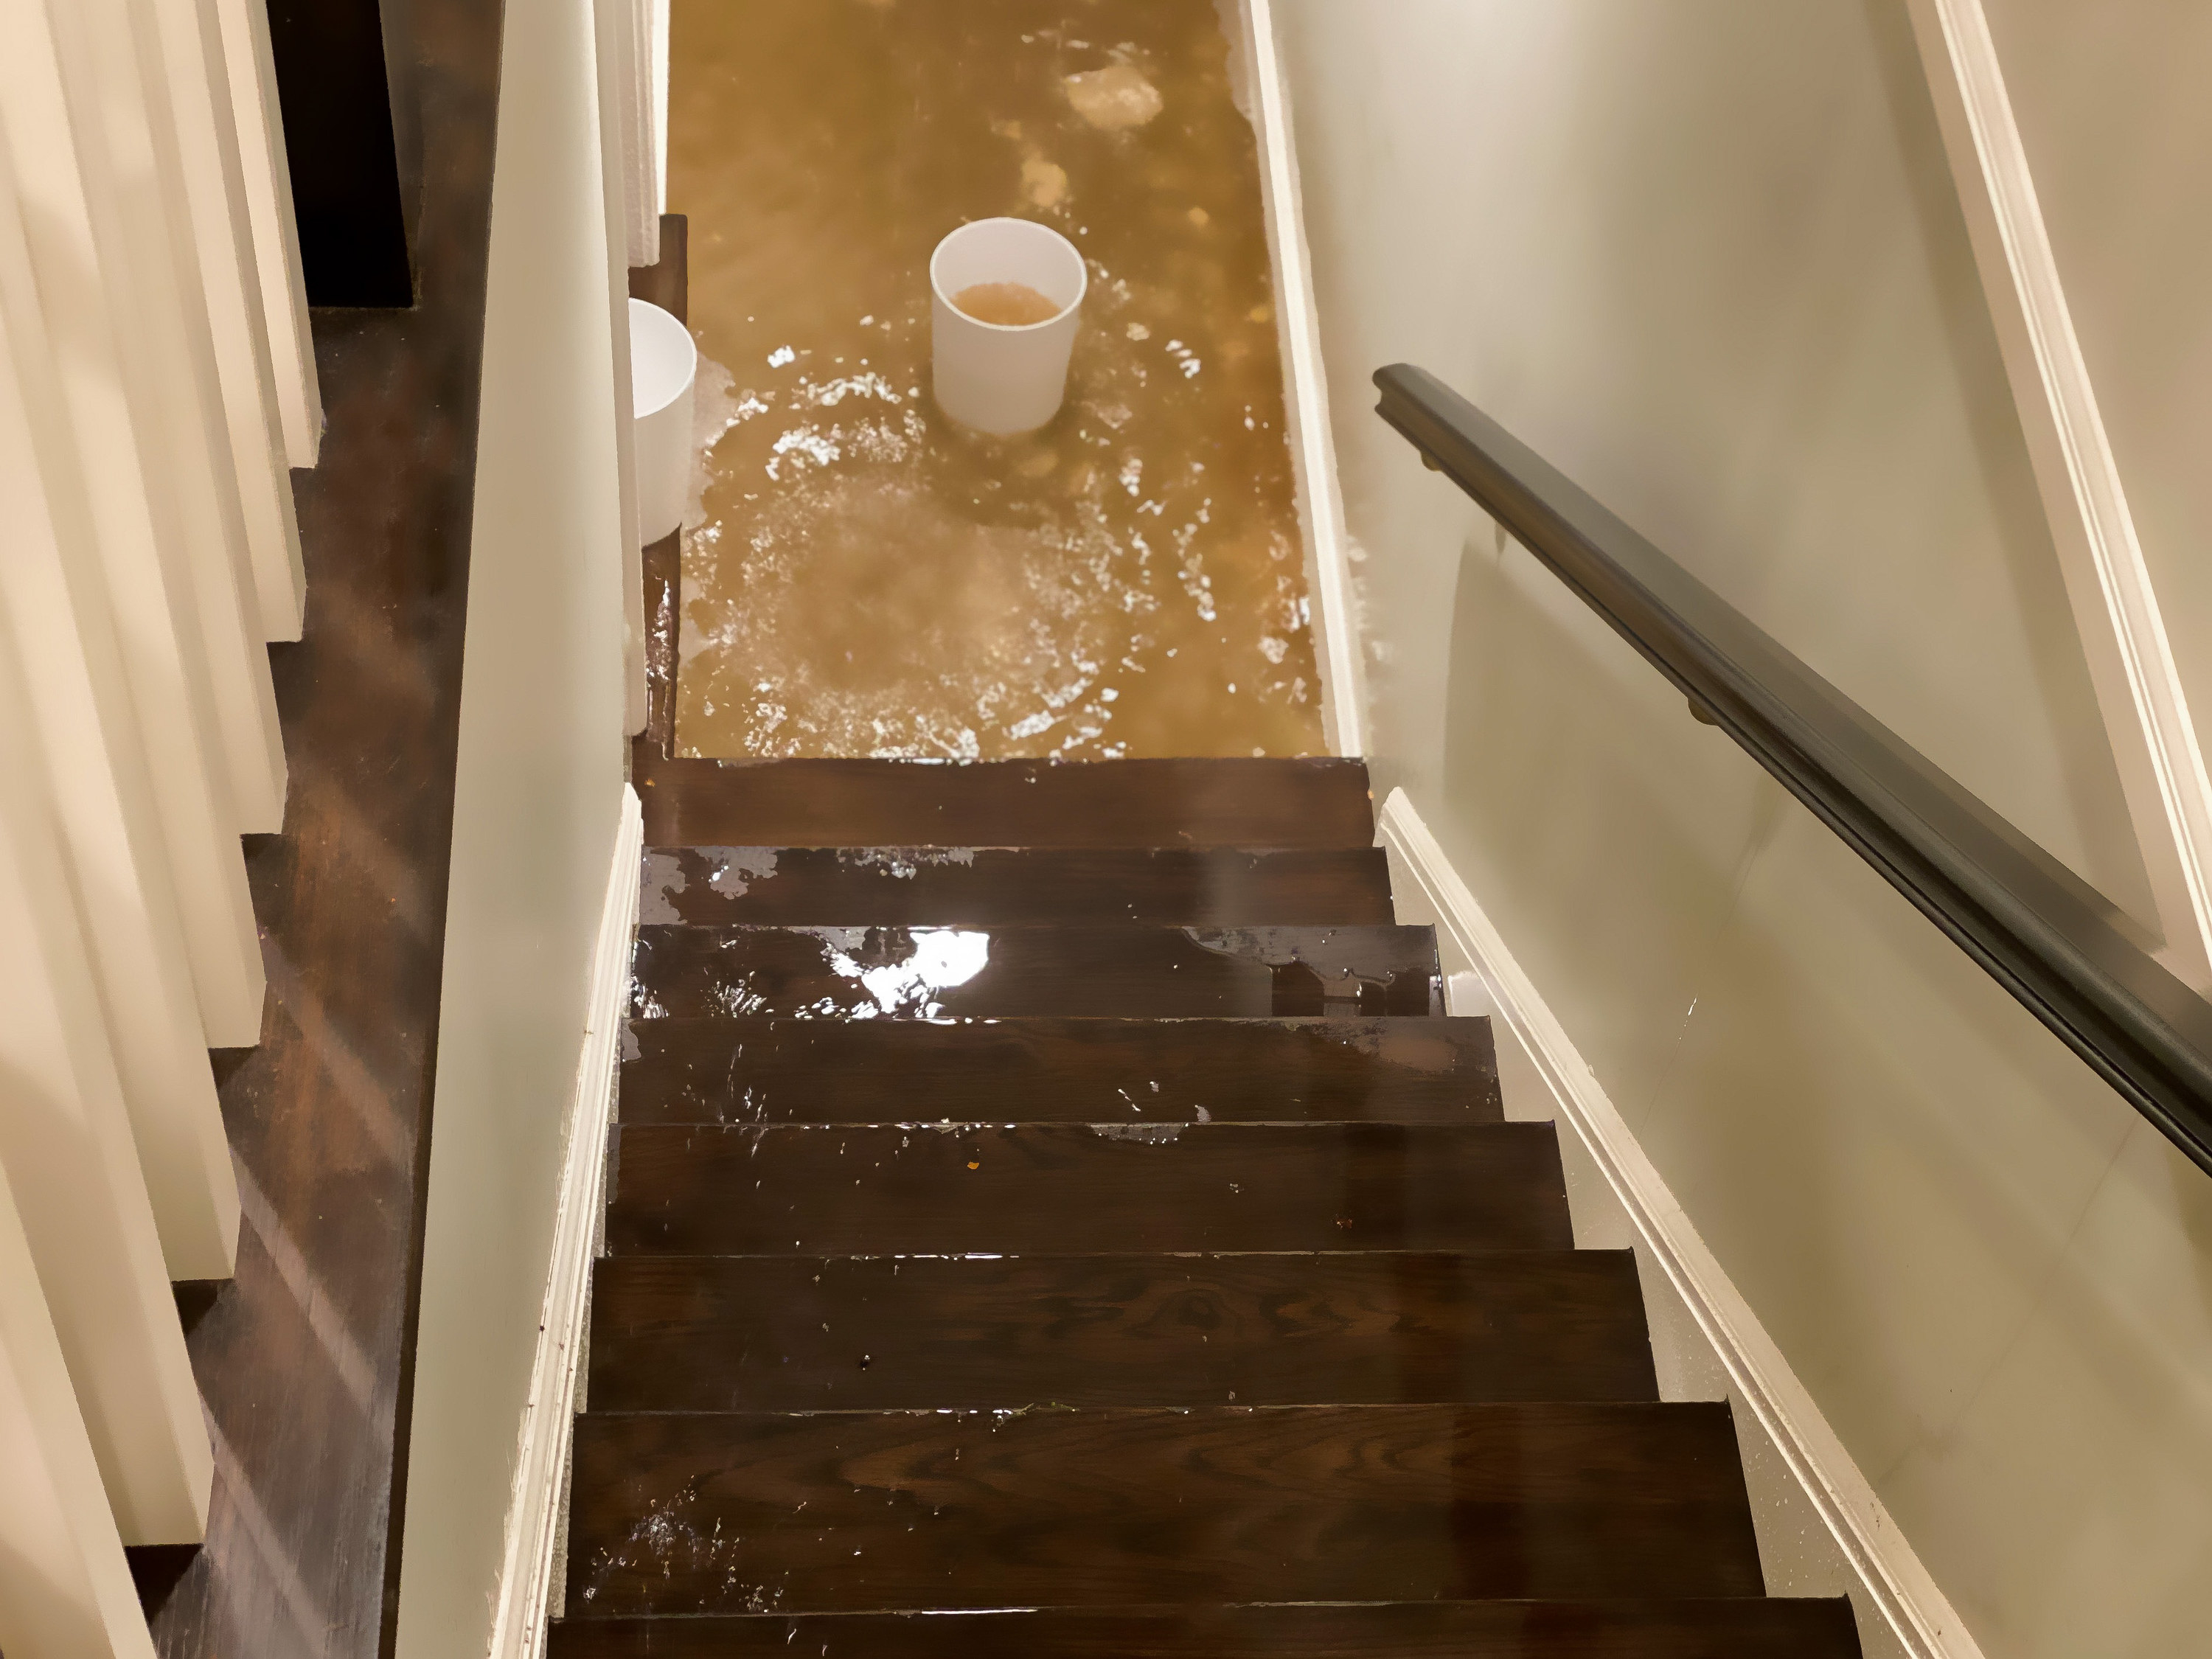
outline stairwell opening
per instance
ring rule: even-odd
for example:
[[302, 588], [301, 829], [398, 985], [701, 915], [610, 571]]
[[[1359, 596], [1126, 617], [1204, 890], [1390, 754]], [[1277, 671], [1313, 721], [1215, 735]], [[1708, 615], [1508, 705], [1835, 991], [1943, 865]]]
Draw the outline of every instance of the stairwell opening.
[[[1325, 753], [1255, 131], [1237, 106], [1229, 43], [1214, 8], [1177, 0], [996, 0], [954, 7], [904, 0], [829, 0], [808, 6], [738, 6], [676, 0], [672, 23], [670, 204], [690, 217], [690, 323], [702, 350], [701, 489], [684, 543], [675, 749], [683, 757], [1118, 757]], [[965, 221], [1006, 214], [1048, 223], [1084, 251], [1092, 276], [1065, 408], [1052, 425], [1024, 439], [988, 440], [949, 422], [930, 398], [929, 253], [939, 237]]]

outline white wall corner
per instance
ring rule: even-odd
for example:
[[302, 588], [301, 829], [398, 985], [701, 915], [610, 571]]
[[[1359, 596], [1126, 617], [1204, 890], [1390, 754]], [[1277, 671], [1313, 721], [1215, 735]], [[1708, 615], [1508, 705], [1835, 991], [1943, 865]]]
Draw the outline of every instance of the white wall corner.
[[522, 1418], [489, 1650], [493, 1659], [535, 1659], [544, 1649], [564, 1521], [565, 1473], [586, 1334], [592, 1260], [599, 1252], [606, 1156], [639, 898], [642, 830], [640, 797], [626, 784], [604, 905], [592, 958], [587, 1018], [566, 1137], [551, 1254], [527, 1400]]
[[[670, 0], [647, 0], [649, 84], [653, 100], [651, 117], [655, 198], [653, 205], [656, 215], [668, 213], [668, 146], [670, 64]], [[658, 230], [656, 220], [654, 258], [658, 260]]]
[[[1454, 1014], [1488, 1013], [1501, 1025], [1500, 1066], [1510, 1117], [1551, 1117], [1573, 1131], [1560, 1137], [1578, 1243], [1630, 1243], [1637, 1253], [1664, 1396], [1674, 1399], [1726, 1397], [1733, 1408], [1771, 1593], [1849, 1595], [1868, 1659], [1981, 1659], [1981, 1650], [1756, 1316], [1702, 1240], [1563, 1027], [1402, 790], [1393, 790], [1379, 814], [1377, 839], [1389, 855], [1399, 921], [1435, 925]], [[1512, 1075], [1517, 1066], [1528, 1081], [1516, 1097]]]
[[635, 432], [629, 270], [659, 261], [658, 215], [651, 210], [659, 186], [639, 177], [636, 100], [651, 90], [640, 85], [640, 67], [647, 63], [635, 36], [641, 25], [641, 0], [599, 0], [593, 15], [597, 60], [603, 191], [605, 207], [614, 428], [622, 539], [623, 731], [633, 737], [643, 732], [649, 718], [643, 562], [635, 444]]
[[311, 468], [318, 464], [324, 419], [275, 70], [268, 9], [258, 0], [216, 0], [222, 48], [233, 95], [246, 204], [277, 397], [286, 458], [292, 467]]
[[1364, 755], [1368, 743], [1366, 684], [1312, 271], [1304, 225], [1289, 97], [1270, 0], [1220, 0], [1225, 27], [1229, 28], [1237, 100], [1253, 123], [1258, 144], [1264, 211], [1276, 297], [1276, 315], [1285, 376], [1286, 416], [1304, 550], [1312, 629], [1322, 685], [1324, 732], [1332, 754]]
[[614, 237], [629, 267], [646, 267], [659, 262], [659, 206], [665, 192], [658, 174], [664, 150], [656, 136], [658, 94], [653, 35], [655, 0], [599, 0], [596, 8], [603, 82], [612, 94], [607, 110], [604, 137], [622, 182]]
[[2212, 786], [2058, 270], [1982, 0], [1909, 0], [1909, 10], [1953, 174], [2076, 624], [2155, 902], [2167, 969], [2200, 991], [2212, 987]]

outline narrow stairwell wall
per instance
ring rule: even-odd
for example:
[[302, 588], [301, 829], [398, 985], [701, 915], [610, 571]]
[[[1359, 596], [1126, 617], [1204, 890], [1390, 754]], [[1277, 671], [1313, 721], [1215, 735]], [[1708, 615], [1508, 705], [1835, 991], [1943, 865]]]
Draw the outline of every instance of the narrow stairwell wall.
[[1371, 416], [1373, 369], [1407, 360], [1437, 372], [2124, 907], [2142, 914], [2148, 896], [1903, 6], [1832, 0], [1793, 8], [1707, 0], [1645, 12], [1608, 5], [1278, 0], [1350, 534], [1361, 546], [1377, 795], [1401, 786], [1590, 1064], [1651, 1160], [1991, 1659], [2176, 1654], [2202, 1645], [2212, 1458], [2212, 1186], [1613, 635]]
[[586, 990], [623, 793], [623, 537], [614, 386], [607, 201], [603, 189], [593, 16], [589, 0], [560, 0], [506, 13], [455, 821], [411, 1439], [406, 1484], [397, 1651], [409, 1659], [483, 1654], [554, 1232], [562, 1147], [586, 1024]]

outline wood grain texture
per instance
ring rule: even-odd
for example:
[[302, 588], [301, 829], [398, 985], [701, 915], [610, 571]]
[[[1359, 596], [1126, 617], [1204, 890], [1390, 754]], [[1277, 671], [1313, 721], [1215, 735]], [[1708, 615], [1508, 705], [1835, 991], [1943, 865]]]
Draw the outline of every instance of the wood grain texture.
[[1556, 1134], [1549, 1123], [1504, 1123], [1455, 1127], [1378, 1125], [1204, 1126], [1100, 1129], [1079, 1126], [823, 1127], [624, 1127], [617, 1132], [606, 1229], [612, 1255], [883, 1255], [1571, 1249], [1572, 1242]]
[[1093, 925], [994, 928], [648, 927], [639, 928], [630, 1012], [633, 1018], [773, 1015], [880, 1018], [995, 1018], [1046, 1015], [1132, 1018], [1347, 1016], [1425, 1017], [1443, 1012], [1442, 982], [1431, 929], [1388, 927], [1195, 929]]
[[575, 1434], [568, 1603], [571, 1613], [786, 1612], [1104, 1605], [1144, 1602], [1758, 1595], [1763, 1585], [1732, 1426], [1723, 1405], [1489, 1405], [813, 1416], [586, 1414]]
[[747, 1615], [674, 1620], [570, 1618], [553, 1624], [549, 1659], [1856, 1659], [1860, 1651], [1850, 1604], [1843, 1600], [1723, 1600], [1442, 1602], [1323, 1606], [1262, 1606], [939, 1614]]
[[693, 1412], [1441, 1402], [1487, 1401], [1656, 1401], [1658, 1395], [1632, 1252], [1041, 1256], [998, 1260], [615, 1257], [600, 1261], [595, 1280], [589, 1398], [599, 1410]]
[[[1341, 759], [1154, 759], [1079, 763], [1024, 761], [933, 763], [865, 760], [714, 762], [668, 759], [663, 738], [640, 742], [636, 769], [649, 846], [1172, 848], [1360, 848], [1374, 844], [1372, 807], [1364, 763]], [[649, 602], [665, 598], [671, 574], [649, 573]]]
[[1395, 921], [1386, 857], [1379, 848], [1260, 853], [1222, 849], [848, 848], [701, 848], [648, 849], [644, 860], [641, 921], [646, 923], [903, 926], [1121, 922], [1194, 927], [1389, 925]]
[[1152, 1123], [1212, 1121], [1457, 1123], [1503, 1120], [1491, 1023], [1483, 1018], [1147, 1021], [1042, 1018], [957, 1023], [746, 1018], [633, 1021], [626, 1032], [620, 1107], [624, 1122], [909, 1122], [917, 1121]]

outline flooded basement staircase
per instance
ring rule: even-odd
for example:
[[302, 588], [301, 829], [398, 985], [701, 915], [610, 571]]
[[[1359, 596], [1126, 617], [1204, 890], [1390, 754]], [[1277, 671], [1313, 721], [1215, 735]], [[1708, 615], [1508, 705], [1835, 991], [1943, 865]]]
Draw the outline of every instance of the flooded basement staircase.
[[[676, 755], [679, 544], [673, 537], [645, 550], [648, 716], [630, 769], [645, 811], [641, 923], [568, 1488], [565, 1569], [550, 1659], [1856, 1659], [1860, 1648], [1847, 1601], [1767, 1599], [1729, 1407], [1660, 1401], [1633, 1255], [1575, 1249], [1555, 1128], [1505, 1120], [1489, 1021], [1446, 1018], [1433, 931], [1397, 926], [1364, 763], [1334, 758], [709, 761]], [[672, 261], [633, 280], [684, 315], [683, 222], [667, 222]]]
[[1364, 764], [1352, 760], [721, 763], [667, 758], [664, 665], [655, 729], [636, 749], [649, 852], [583, 1408], [575, 1424], [563, 1608], [550, 1635], [555, 1659], [1107, 1659], [1107, 1656], [1574, 1656], [1577, 1659], [1823, 1659], [1859, 1650], [1845, 1602], [1767, 1600], [1728, 1407], [1660, 1401], [1632, 1255], [1575, 1249], [1553, 1127], [1504, 1121], [1488, 1022], [1444, 1017], [1432, 933], [1396, 926]]

